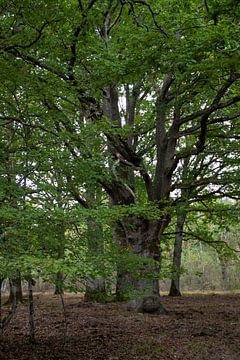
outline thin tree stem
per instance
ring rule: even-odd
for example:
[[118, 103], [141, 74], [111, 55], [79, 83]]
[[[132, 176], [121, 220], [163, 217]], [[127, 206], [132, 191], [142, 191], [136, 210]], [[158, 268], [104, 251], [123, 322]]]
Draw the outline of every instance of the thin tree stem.
[[12, 301], [11, 307], [7, 315], [2, 319], [1, 324], [1, 334], [2, 334], [4, 330], [9, 323], [13, 317], [16, 311], [17, 305], [17, 295], [16, 297], [17, 290], [16, 286], [13, 283], [11, 279], [9, 279], [9, 282], [12, 293], [13, 296]]
[[64, 320], [64, 327], [63, 336], [64, 334], [63, 341], [63, 346], [64, 348], [67, 340], [67, 316], [65, 303], [63, 298], [63, 294], [61, 293], [59, 293], [59, 295], [61, 302], [63, 314]]
[[28, 307], [29, 325], [29, 339], [30, 343], [34, 343], [35, 341], [35, 333], [34, 314], [34, 308], [33, 295], [32, 280], [30, 277], [28, 280]]

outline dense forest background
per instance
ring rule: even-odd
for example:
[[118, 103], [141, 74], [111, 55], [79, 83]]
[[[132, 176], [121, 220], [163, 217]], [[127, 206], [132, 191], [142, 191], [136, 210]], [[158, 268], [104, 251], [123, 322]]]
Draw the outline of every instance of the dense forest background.
[[[205, 245], [193, 243], [192, 245], [191, 242], [183, 247], [183, 263], [184, 265], [181, 270], [181, 289], [184, 294], [193, 292], [210, 294], [219, 292], [230, 291], [234, 293], [239, 291], [240, 287], [240, 281], [239, 277], [240, 265], [239, 260], [235, 257], [228, 257], [222, 262], [215, 250], [205, 246]], [[165, 258], [166, 264], [166, 268], [164, 276], [160, 279], [160, 290], [165, 294], [169, 292], [172, 275], [171, 270], [171, 257]], [[44, 281], [40, 278], [38, 278], [34, 287], [34, 292], [41, 292], [54, 293], [55, 289], [53, 284]], [[3, 283], [2, 288], [3, 294], [7, 294], [9, 291], [9, 285], [7, 280]], [[22, 283], [23, 291], [27, 292], [27, 283], [23, 281]], [[236, 240], [238, 240], [238, 234], [236, 234]]]

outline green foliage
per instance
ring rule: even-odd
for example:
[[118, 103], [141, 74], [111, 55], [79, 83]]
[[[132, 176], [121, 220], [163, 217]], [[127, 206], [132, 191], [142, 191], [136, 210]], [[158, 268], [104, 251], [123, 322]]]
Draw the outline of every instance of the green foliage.
[[[235, 1], [208, 1], [208, 6], [195, 1], [114, 2], [104, 1], [39, 1], [25, 0], [20, 2], [1, 1], [0, 14], [0, 67], [1, 71], [0, 122], [0, 273], [6, 278], [18, 270], [25, 276], [41, 276], [44, 280], [53, 281], [59, 271], [64, 272], [69, 289], [78, 289], [78, 282], [84, 284], [91, 278], [113, 279], [118, 266], [137, 275], [147, 260], [152, 270], [152, 260], [139, 257], [129, 249], [117, 250], [112, 244], [113, 224], [136, 218], [154, 222], [167, 216], [174, 218], [179, 211], [188, 211], [189, 236], [208, 242], [222, 257], [227, 257], [229, 249], [216, 242], [221, 231], [231, 229], [238, 216], [231, 206], [214, 200], [219, 197], [239, 198], [239, 108], [239, 3]], [[129, 112], [125, 103], [120, 109], [120, 125], [115, 113], [110, 120], [106, 114], [107, 90], [110, 86], [118, 92], [118, 101], [126, 103], [128, 85], [130, 104], [138, 88], [133, 123], [128, 122]], [[157, 125], [159, 121], [157, 103], [165, 78], [170, 75], [173, 79], [164, 108], [163, 141], [157, 144]], [[101, 224], [104, 253], [89, 254], [89, 220]], [[123, 197], [109, 208], [109, 193], [115, 194], [120, 189], [135, 199], [130, 202]], [[202, 214], [202, 201], [208, 198], [208, 226]], [[216, 94], [225, 87], [233, 73], [237, 77], [217, 99]], [[210, 107], [206, 122], [200, 112]], [[167, 248], [172, 244], [166, 236], [162, 244]], [[181, 121], [176, 126], [172, 124], [179, 114]], [[146, 186], [148, 182], [152, 183], [152, 196]], [[167, 268], [162, 270], [165, 275], [175, 270]], [[146, 276], [160, 277], [151, 270]], [[203, 218], [196, 221], [195, 212]], [[188, 198], [189, 203], [182, 201], [182, 197]], [[232, 217], [224, 216], [231, 210]], [[189, 160], [186, 170], [183, 162]]]

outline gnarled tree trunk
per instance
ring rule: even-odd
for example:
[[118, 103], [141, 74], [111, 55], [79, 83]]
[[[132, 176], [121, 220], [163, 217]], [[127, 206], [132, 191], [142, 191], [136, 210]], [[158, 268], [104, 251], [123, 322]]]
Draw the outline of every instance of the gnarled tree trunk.
[[9, 297], [7, 301], [8, 304], [12, 304], [16, 299], [16, 303], [22, 303], [23, 301], [23, 295], [22, 291], [21, 276], [19, 272], [16, 277], [12, 278], [11, 277], [11, 281], [9, 281], [9, 285], [10, 289]]
[[[159, 285], [160, 257], [160, 247], [159, 236], [162, 225], [162, 221], [152, 221], [138, 217], [133, 217], [123, 221], [122, 222], [122, 231], [120, 234], [122, 242], [121, 246], [129, 249], [132, 253], [133, 258], [132, 262], [132, 266], [125, 271], [121, 271], [121, 277], [118, 278], [117, 291], [117, 298], [125, 300], [129, 300], [129, 308], [138, 311], [154, 313], [160, 313], [164, 311], [163, 307], [160, 300]], [[123, 237], [123, 232], [125, 233], [125, 237]]]

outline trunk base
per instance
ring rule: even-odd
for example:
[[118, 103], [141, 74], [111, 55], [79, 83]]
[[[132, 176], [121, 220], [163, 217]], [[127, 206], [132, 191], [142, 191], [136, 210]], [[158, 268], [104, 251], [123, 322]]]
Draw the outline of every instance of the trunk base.
[[172, 282], [171, 285], [169, 293], [169, 296], [174, 297], [180, 297], [182, 296], [180, 291], [176, 286], [174, 282]]
[[[23, 304], [25, 301], [23, 297], [22, 289], [21, 285], [21, 281], [13, 279], [12, 281], [14, 286], [16, 287], [16, 301], [17, 305], [19, 303]], [[10, 305], [15, 301], [14, 297], [15, 297], [13, 293], [12, 286], [10, 286], [10, 293], [8, 299], [5, 303], [4, 305]]]
[[54, 295], [64, 295], [64, 291], [62, 287], [58, 287], [56, 286], [55, 288]]
[[138, 299], [130, 300], [127, 304], [127, 309], [130, 311], [134, 311], [143, 313], [156, 314], [166, 314], [167, 312], [165, 308], [163, 306], [160, 300], [160, 297], [156, 295], [152, 295], [142, 299]]

